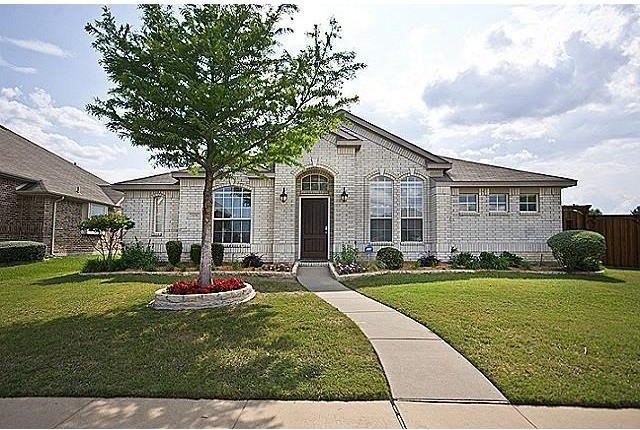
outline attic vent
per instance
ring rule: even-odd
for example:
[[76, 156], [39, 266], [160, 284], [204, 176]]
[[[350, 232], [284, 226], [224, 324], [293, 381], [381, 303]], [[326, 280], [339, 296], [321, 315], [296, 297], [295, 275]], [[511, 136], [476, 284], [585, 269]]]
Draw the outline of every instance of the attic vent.
[[80, 187], [78, 186], [76, 186], [75, 192], [79, 194], [80, 192]]

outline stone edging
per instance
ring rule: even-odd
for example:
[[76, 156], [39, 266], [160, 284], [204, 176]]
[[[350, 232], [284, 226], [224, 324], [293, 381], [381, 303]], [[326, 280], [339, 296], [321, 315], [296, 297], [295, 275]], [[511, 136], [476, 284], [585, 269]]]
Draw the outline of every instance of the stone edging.
[[347, 274], [342, 275], [338, 274], [334, 267], [333, 263], [329, 263], [330, 270], [334, 278], [339, 280], [360, 277], [382, 275], [391, 273], [400, 274], [437, 274], [474, 273], [494, 272], [505, 273], [541, 274], [542, 275], [594, 275], [603, 274], [604, 270], [593, 272], [569, 272], [556, 270], [544, 271], [523, 270], [519, 271], [503, 270], [484, 270], [462, 269], [433, 269], [411, 270], [384, 270], [373, 272], [367, 272]]
[[212, 308], [226, 306], [242, 303], [250, 300], [255, 297], [256, 293], [251, 284], [245, 283], [245, 287], [238, 290], [217, 293], [197, 294], [187, 294], [183, 295], [166, 293], [166, 287], [161, 288], [155, 292], [155, 298], [149, 303], [149, 307], [160, 310], [175, 310]]
[[[170, 272], [172, 271], [115, 271], [113, 272], [93, 272], [91, 273], [79, 272], [79, 275], [84, 276], [99, 276], [122, 275], [150, 275], [173, 276], [198, 276], [200, 272], [196, 271]], [[213, 271], [211, 272], [213, 276], [243, 276], [272, 277], [295, 278], [295, 271], [288, 272], [268, 271]]]

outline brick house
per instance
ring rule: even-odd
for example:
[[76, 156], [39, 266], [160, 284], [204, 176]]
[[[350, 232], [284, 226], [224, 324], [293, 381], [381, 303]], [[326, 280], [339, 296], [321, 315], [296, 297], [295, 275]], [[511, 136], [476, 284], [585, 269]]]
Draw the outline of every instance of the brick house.
[[58, 255], [76, 254], [91, 252], [98, 237], [90, 232], [81, 232], [77, 224], [90, 215], [102, 214], [117, 207], [123, 196], [121, 192], [111, 189], [107, 182], [72, 163], [45, 149], [0, 125], [0, 241], [11, 240], [30, 240], [42, 242], [47, 246], [47, 252]]
[[[345, 113], [347, 120], [339, 129], [319, 140], [310, 151], [301, 157], [299, 167], [277, 165], [265, 172], [237, 175], [233, 181], [219, 182], [214, 185], [214, 241], [224, 243], [226, 259], [241, 258], [250, 252], [263, 254], [265, 261], [328, 260], [346, 244], [356, 245], [361, 253], [368, 244], [374, 247], [393, 246], [401, 250], [407, 259], [414, 259], [424, 253], [432, 253], [441, 258], [449, 257], [453, 247], [460, 251], [511, 251], [532, 259], [551, 258], [545, 239], [562, 230], [561, 189], [576, 185], [575, 180], [444, 157], [433, 154], [350, 113]], [[123, 212], [137, 223], [129, 236], [151, 242], [158, 253], [164, 257], [164, 243], [169, 240], [182, 240], [186, 260], [190, 244], [200, 242], [203, 176], [178, 171], [113, 184], [114, 188], [126, 193], [122, 204]]]

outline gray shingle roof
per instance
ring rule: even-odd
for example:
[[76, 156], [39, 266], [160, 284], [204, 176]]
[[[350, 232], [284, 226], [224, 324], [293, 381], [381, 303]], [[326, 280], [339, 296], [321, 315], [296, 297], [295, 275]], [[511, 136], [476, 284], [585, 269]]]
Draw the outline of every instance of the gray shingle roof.
[[114, 206], [122, 198], [123, 193], [109, 188], [109, 183], [72, 163], [0, 125], [0, 173], [25, 180], [25, 184], [20, 188], [19, 193], [45, 193], [69, 197]]

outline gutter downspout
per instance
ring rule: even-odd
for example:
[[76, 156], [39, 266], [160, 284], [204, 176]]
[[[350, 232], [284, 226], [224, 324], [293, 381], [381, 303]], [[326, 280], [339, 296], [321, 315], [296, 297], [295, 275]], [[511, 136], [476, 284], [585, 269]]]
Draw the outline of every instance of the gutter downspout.
[[57, 207], [57, 203], [61, 202], [66, 198], [63, 195], [60, 199], [56, 200], [54, 200], [53, 205], [52, 229], [51, 240], [51, 255], [54, 255], [55, 238], [56, 222]]

